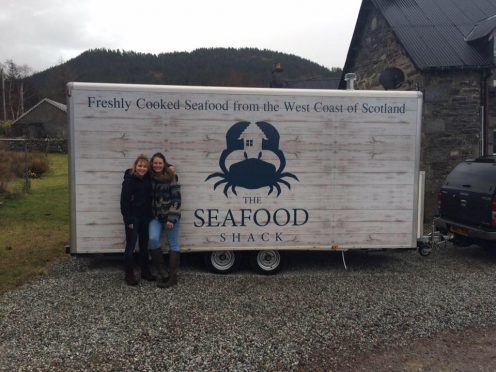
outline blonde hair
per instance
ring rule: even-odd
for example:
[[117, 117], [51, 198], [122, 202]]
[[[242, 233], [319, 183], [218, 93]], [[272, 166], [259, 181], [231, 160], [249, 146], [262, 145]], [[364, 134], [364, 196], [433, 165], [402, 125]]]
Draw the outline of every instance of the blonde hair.
[[134, 162], [133, 167], [131, 171], [132, 176], [133, 175], [136, 175], [136, 168], [139, 162], [146, 162], [148, 168], [150, 163], [148, 157], [143, 154], [140, 154], [136, 159]]

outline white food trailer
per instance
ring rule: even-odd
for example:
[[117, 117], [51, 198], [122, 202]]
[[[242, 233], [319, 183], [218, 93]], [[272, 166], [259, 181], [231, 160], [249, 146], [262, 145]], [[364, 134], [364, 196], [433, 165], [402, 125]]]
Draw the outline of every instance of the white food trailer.
[[278, 270], [281, 250], [331, 250], [416, 248], [419, 230], [419, 166], [422, 95], [418, 92], [390, 91], [320, 90], [134, 85], [73, 82], [67, 86], [70, 141], [71, 254], [123, 252], [125, 244], [124, 228], [119, 203], [123, 174], [141, 152], [149, 156], [156, 152], [163, 152], [169, 162], [176, 166], [182, 192], [181, 247], [183, 252], [205, 251], [214, 270], [221, 272], [231, 271], [239, 260], [239, 251], [250, 251], [259, 270], [269, 273]]

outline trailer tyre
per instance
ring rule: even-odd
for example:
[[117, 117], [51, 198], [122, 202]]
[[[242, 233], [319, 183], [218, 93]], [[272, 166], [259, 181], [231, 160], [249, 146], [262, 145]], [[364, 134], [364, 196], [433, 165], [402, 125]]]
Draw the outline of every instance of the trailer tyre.
[[205, 263], [209, 269], [213, 272], [221, 274], [227, 274], [232, 272], [239, 267], [240, 259], [240, 254], [234, 251], [214, 251], [212, 252], [207, 252], [204, 257]]
[[424, 242], [418, 242], [418, 246], [417, 244], [419, 254], [424, 257], [430, 255], [432, 250], [430, 246]]
[[281, 269], [283, 261], [282, 256], [280, 251], [274, 250], [259, 250], [261, 251], [252, 252], [250, 258], [250, 262], [253, 269], [259, 273], [266, 275], [272, 275], [276, 273]]

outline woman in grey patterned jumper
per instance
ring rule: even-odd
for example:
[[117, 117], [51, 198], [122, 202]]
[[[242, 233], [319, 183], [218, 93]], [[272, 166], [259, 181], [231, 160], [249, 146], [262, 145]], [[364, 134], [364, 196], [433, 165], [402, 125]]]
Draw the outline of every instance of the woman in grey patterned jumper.
[[[179, 239], [181, 208], [181, 196], [179, 183], [173, 167], [168, 164], [163, 153], [155, 153], [151, 159], [151, 177], [152, 193], [151, 197], [153, 218], [149, 226], [149, 248], [152, 260], [157, 269], [159, 275], [158, 286], [162, 288], [167, 288], [177, 284], [177, 273], [179, 265], [180, 252]], [[165, 231], [169, 245], [169, 276], [165, 270], [163, 254], [161, 249], [160, 238]]]

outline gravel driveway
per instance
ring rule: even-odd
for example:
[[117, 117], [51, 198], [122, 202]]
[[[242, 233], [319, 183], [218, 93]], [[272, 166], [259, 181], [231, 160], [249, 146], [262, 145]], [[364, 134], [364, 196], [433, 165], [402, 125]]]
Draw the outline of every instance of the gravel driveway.
[[338, 370], [363, 368], [372, 355], [382, 355], [393, 349], [404, 349], [441, 334], [450, 334], [468, 328], [488, 329], [496, 325], [496, 253], [476, 247], [461, 248], [449, 246], [435, 249], [428, 258], [411, 251], [346, 252], [347, 272], [343, 266], [340, 253], [326, 252], [305, 253], [295, 252], [288, 254], [288, 264], [280, 274], [268, 277], [253, 274], [248, 268], [242, 268], [236, 273], [225, 276], [208, 273], [194, 254], [182, 261], [179, 285], [171, 290], [157, 289], [154, 284], [142, 281], [138, 287], [125, 286], [119, 258], [106, 256], [71, 258], [55, 266], [46, 277], [0, 296], [0, 370], [156, 370], [189, 371], [210, 370], [257, 371]]

